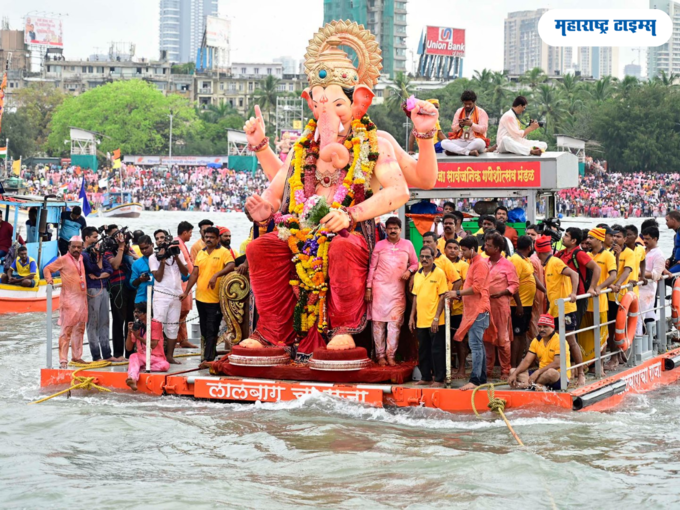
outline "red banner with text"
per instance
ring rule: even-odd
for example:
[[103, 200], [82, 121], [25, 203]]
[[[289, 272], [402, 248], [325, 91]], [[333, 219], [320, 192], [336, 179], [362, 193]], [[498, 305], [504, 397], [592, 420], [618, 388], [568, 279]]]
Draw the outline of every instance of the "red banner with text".
[[498, 162], [463, 163], [443, 162], [438, 164], [438, 174], [435, 188], [459, 188], [463, 189], [490, 188], [540, 188], [541, 184], [540, 167], [540, 161], [502, 161]]

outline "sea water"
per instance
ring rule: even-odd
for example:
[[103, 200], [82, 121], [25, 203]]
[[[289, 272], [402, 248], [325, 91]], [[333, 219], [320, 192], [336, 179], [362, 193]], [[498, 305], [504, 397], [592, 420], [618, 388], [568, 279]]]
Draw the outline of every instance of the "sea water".
[[[39, 389], [39, 371], [45, 362], [45, 314], [0, 316], [0, 508], [260, 508], [268, 510], [283, 508], [477, 508], [481, 509], [580, 508], [679, 508], [680, 498], [677, 479], [680, 468], [679, 385], [673, 385], [642, 395], [629, 395], [617, 409], [606, 413], [514, 410], [506, 414], [527, 447], [519, 448], [501, 420], [486, 412], [481, 419], [423, 408], [377, 409], [315, 393], [293, 402], [270, 404], [229, 404], [127, 393], [75, 393], [33, 406], [26, 405], [46, 392]], [[157, 228], [175, 229], [178, 222], [185, 219], [196, 225], [205, 216], [231, 229], [234, 248], [247, 237], [249, 225], [242, 214], [146, 212], [137, 220], [88, 218], [88, 224], [116, 223], [151, 232]], [[667, 256], [673, 239], [661, 220], [662, 248]], [[569, 220], [563, 226], [593, 227], [599, 219]]]

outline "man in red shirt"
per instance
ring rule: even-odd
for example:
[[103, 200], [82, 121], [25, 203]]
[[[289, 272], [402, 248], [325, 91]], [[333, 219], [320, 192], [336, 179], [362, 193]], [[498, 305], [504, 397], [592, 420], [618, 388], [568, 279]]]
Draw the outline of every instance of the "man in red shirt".
[[505, 233], [503, 235], [512, 242], [513, 248], [517, 247], [518, 236], [518, 232], [511, 226], [507, 225], [508, 219], [508, 211], [507, 207], [501, 205], [496, 208], [495, 213], [495, 219], [502, 222], [506, 227]]
[[[0, 258], [4, 257], [9, 251], [12, 245], [13, 227], [11, 223], [4, 221], [0, 214]], [[17, 238], [19, 243], [24, 246], [25, 242], [20, 235]]]
[[[595, 288], [599, 280], [601, 271], [599, 265], [584, 251], [579, 247], [584, 237], [581, 229], [574, 227], [569, 227], [562, 238], [562, 243], [565, 248], [556, 253], [555, 256], [559, 258], [571, 269], [577, 272], [579, 279], [577, 295], [581, 295], [587, 292], [593, 296], [597, 295]], [[577, 306], [576, 317], [576, 329], [578, 329], [585, 313], [590, 299], [583, 299], [576, 302]], [[580, 349], [576, 347], [574, 338], [574, 345], [570, 346], [572, 350], [573, 363], [578, 364], [582, 363], [582, 354]], [[585, 374], [582, 366], [577, 368], [578, 383], [580, 387], [585, 384]], [[588, 270], [592, 271], [589, 287], [585, 288]]]

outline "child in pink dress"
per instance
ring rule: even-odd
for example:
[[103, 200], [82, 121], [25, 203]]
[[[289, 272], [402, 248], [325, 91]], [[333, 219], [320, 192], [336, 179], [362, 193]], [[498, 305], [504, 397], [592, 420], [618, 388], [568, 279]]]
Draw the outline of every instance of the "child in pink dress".
[[[146, 313], [146, 301], [135, 304], [134, 314], [135, 322], [143, 324], [136, 329], [133, 323], [129, 323], [128, 336], [126, 340], [126, 349], [131, 350], [136, 344], [136, 352], [131, 355], [129, 359], [128, 376], [126, 383], [133, 391], [137, 391], [137, 385], [140, 370], [146, 366], [146, 322], [147, 318]], [[152, 320], [151, 327], [151, 358], [150, 369], [154, 372], [166, 372], [169, 368], [169, 364], [165, 356], [163, 345], [163, 328], [161, 323]]]

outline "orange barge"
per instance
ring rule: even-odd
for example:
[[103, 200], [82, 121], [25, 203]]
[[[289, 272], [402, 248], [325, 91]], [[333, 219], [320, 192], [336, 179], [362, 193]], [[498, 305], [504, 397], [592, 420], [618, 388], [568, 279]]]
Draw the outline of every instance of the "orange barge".
[[[200, 399], [231, 402], [278, 402], [295, 400], [317, 392], [363, 404], [380, 407], [426, 407], [449, 412], [472, 413], [471, 391], [464, 391], [454, 388], [432, 388], [416, 386], [412, 383], [396, 384], [351, 384], [259, 379], [211, 375], [207, 369], [198, 369], [198, 359], [189, 358], [180, 365], [172, 365], [169, 373], [141, 373], [138, 385], [138, 392], [157, 396], [168, 395], [185, 396]], [[628, 367], [600, 380], [589, 380], [585, 387], [563, 391], [530, 391], [505, 388], [496, 390], [495, 396], [506, 401], [506, 409], [528, 408], [538, 410], [558, 409], [579, 411], [583, 409], [600, 411], [614, 407], [629, 393], [643, 393], [680, 380], [680, 346], [664, 354], [654, 357], [635, 367]], [[113, 390], [130, 391], [125, 382], [127, 375], [127, 366], [112, 366], [91, 370], [81, 370], [78, 375], [95, 378], [95, 383]], [[70, 384], [73, 369], [42, 368], [41, 373], [41, 388], [62, 389]], [[485, 409], [490, 400], [486, 392], [480, 391], [475, 394], [475, 407], [479, 410]]]

